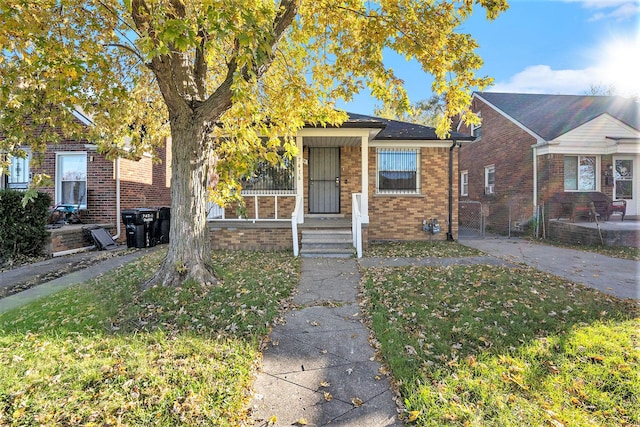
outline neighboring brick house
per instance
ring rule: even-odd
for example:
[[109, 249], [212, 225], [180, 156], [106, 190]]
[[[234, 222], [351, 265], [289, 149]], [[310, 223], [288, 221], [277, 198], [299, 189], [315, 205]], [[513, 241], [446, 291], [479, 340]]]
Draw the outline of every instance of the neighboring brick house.
[[471, 128], [461, 124], [456, 128], [460, 133], [473, 135], [476, 140], [461, 147], [459, 162], [461, 187], [460, 201], [482, 201], [488, 229], [504, 233], [516, 223], [526, 222], [536, 213], [536, 206], [548, 204], [554, 194], [559, 192], [594, 191], [605, 193], [613, 199], [625, 199], [627, 203], [627, 218], [640, 215], [640, 198], [638, 193], [640, 170], [640, 120], [637, 101], [620, 97], [598, 96], [546, 95], [480, 92], [473, 95], [471, 108], [482, 118], [481, 126]]
[[[209, 217], [214, 247], [290, 248], [292, 243], [292, 221], [304, 229], [323, 220], [328, 225], [333, 220], [354, 219], [354, 210], [359, 211], [362, 224], [362, 242], [393, 240], [440, 240], [457, 238], [458, 154], [457, 143], [471, 139], [454, 131], [447, 141], [437, 138], [434, 128], [350, 113], [348, 120], [338, 127], [329, 128], [308, 126], [300, 130], [297, 136], [298, 155], [286, 169], [275, 170], [267, 164], [245, 183], [243, 193], [246, 208], [240, 212], [212, 207]], [[441, 233], [432, 234], [423, 230], [423, 221], [437, 218], [441, 228]]]
[[[77, 140], [63, 138], [59, 143], [49, 145], [44, 153], [34, 153], [27, 147], [23, 147], [28, 154], [28, 158], [24, 159], [12, 158], [8, 176], [0, 176], [0, 188], [24, 189], [28, 187], [34, 174], [43, 173], [51, 177], [52, 187], [40, 189], [51, 195], [54, 206], [62, 204], [73, 205], [79, 207], [81, 219], [83, 224], [100, 224], [115, 234], [120, 229], [119, 237], [121, 241], [125, 236], [124, 230], [120, 230], [121, 224], [120, 211], [128, 208], [170, 206], [170, 159], [167, 155], [170, 151], [170, 140], [156, 153], [160, 162], [153, 162], [150, 155], [144, 155], [137, 161], [123, 159], [107, 160], [105, 156], [98, 153], [96, 145], [85, 139]], [[82, 115], [76, 112], [75, 117], [85, 126], [91, 126], [90, 122]]]

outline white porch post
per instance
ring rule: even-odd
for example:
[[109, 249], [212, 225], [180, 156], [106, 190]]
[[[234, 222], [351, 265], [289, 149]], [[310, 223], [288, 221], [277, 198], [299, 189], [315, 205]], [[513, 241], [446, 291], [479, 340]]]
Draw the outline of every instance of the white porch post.
[[[300, 198], [304, 201], [304, 178], [303, 155], [303, 137], [298, 135], [296, 138], [296, 144], [298, 151], [296, 158], [296, 199]], [[301, 224], [304, 223], [304, 202], [302, 202], [298, 210], [297, 215], [297, 223]]]
[[369, 223], [368, 206], [368, 186], [369, 188], [368, 179], [368, 135], [366, 135], [361, 137], [361, 163], [362, 175], [361, 179], [362, 183], [361, 196], [361, 211], [362, 223], [367, 224]]

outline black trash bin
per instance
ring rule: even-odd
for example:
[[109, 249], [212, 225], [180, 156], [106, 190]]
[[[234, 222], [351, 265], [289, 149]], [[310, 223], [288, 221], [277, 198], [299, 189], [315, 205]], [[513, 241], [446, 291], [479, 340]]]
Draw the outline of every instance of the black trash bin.
[[154, 236], [156, 243], [169, 243], [170, 219], [170, 207], [157, 207], [158, 214], [154, 229]]
[[157, 220], [158, 212], [156, 209], [142, 208], [137, 208], [121, 211], [122, 220], [125, 226], [126, 233], [127, 247], [143, 248], [148, 247], [155, 246], [156, 242], [154, 235], [154, 230]]

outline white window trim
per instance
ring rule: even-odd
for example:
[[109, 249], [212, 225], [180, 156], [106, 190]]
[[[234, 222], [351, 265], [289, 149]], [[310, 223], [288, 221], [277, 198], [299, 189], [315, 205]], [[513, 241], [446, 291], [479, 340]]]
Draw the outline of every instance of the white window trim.
[[[493, 165], [489, 165], [485, 166], [484, 171], [484, 179], [485, 195], [488, 195], [495, 194], [495, 164], [491, 164]], [[492, 168], [493, 172], [494, 180], [493, 184], [489, 184], [489, 172]]]
[[[61, 186], [62, 181], [60, 174], [60, 158], [65, 156], [78, 155], [82, 155], [87, 156], [87, 151], [70, 151], [68, 152], [56, 152], [55, 165], [55, 205], [61, 204], [62, 191]], [[78, 207], [81, 209], [87, 209], [88, 185], [86, 185], [86, 190], [85, 201]], [[85, 183], [87, 182], [88, 174], [87, 170], [87, 176], [85, 179]], [[88, 166], [88, 160], [87, 162], [87, 168]]]
[[[11, 157], [11, 160], [9, 168], [9, 174], [7, 177], [7, 188], [11, 189], [24, 190], [28, 188], [31, 181], [31, 169], [30, 165], [32, 154], [30, 148], [23, 148], [22, 150], [27, 153], [27, 158], [23, 159], [16, 157]], [[26, 175], [27, 181], [12, 182], [12, 177], [16, 176], [11, 172], [14, 167], [14, 158], [25, 164], [27, 170]]]
[[[460, 195], [463, 196], [468, 196], [468, 170], [466, 170], [461, 172], [460, 177]], [[466, 178], [466, 186], [465, 183], [465, 176]]]
[[[475, 131], [482, 128], [482, 120], [479, 125], [470, 124], [470, 135], [475, 137], [475, 140], [477, 140], [481, 139], [482, 135], [482, 131], [479, 136], [476, 137], [474, 134]], [[479, 111], [475, 113], [480, 119], [482, 119], [481, 112], [482, 111]]]
[[[376, 178], [376, 195], [396, 196], [415, 195], [422, 195], [421, 182], [421, 168], [422, 152], [421, 148], [411, 147], [401, 147], [380, 147], [376, 148], [375, 166]], [[407, 151], [413, 151], [416, 156], [416, 189], [412, 191], [380, 190], [379, 185], [379, 153], [381, 150], [386, 151], [392, 150]]]
[[600, 175], [599, 171], [601, 170], [601, 156], [593, 154], [563, 154], [563, 171], [564, 169], [564, 159], [567, 157], [577, 157], [578, 168], [579, 168], [580, 158], [583, 157], [595, 157], [595, 161], [594, 168], [595, 179], [594, 190], [585, 190], [579, 189], [579, 184], [577, 181], [576, 185], [577, 189], [566, 189], [564, 186], [564, 170], [563, 173], [563, 192], [585, 192], [590, 191], [601, 192], [601, 186]]

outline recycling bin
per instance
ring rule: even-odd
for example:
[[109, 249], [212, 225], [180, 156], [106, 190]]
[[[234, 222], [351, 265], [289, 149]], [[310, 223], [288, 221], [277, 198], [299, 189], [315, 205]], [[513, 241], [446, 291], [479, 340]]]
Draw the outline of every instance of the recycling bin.
[[169, 243], [170, 219], [170, 207], [157, 207], [158, 214], [154, 229], [154, 236], [156, 243]]
[[125, 226], [126, 233], [127, 247], [143, 248], [148, 247], [155, 246], [156, 242], [154, 234], [154, 230], [158, 215], [157, 209], [143, 208], [135, 208], [121, 211], [122, 220]]

